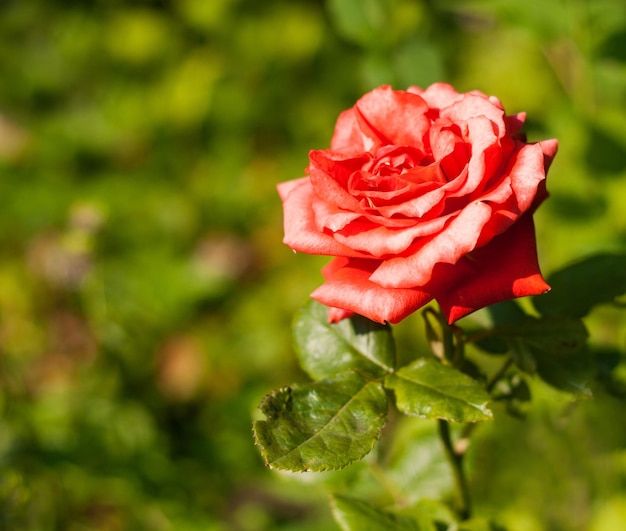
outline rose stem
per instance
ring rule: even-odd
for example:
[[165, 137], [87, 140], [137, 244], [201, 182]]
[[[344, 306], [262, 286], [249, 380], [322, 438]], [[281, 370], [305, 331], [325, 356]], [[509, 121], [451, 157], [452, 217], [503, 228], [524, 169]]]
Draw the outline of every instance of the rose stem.
[[[457, 494], [457, 512], [461, 520], [466, 520], [470, 517], [471, 511], [471, 504], [468, 484], [463, 465], [464, 457], [467, 444], [463, 444], [456, 447], [453, 444], [451, 436], [449, 423], [446, 420], [438, 419], [439, 435], [442, 441], [447, 458], [452, 468]], [[460, 330], [456, 330], [448, 324], [444, 316], [440, 314], [440, 320], [443, 336], [444, 358], [455, 367], [459, 367], [463, 363], [464, 353], [464, 345]]]
[[442, 441], [449, 462], [452, 468], [457, 491], [457, 512], [461, 520], [466, 520], [470, 517], [471, 511], [471, 505], [468, 484], [463, 465], [464, 452], [457, 451], [452, 443], [449, 425], [447, 421], [439, 419], [438, 422], [439, 434]]

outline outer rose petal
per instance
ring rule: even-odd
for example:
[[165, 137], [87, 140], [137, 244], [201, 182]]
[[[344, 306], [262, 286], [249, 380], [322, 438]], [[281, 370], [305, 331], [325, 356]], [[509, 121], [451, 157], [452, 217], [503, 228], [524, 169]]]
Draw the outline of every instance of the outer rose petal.
[[316, 226], [312, 205], [316, 198], [309, 178], [306, 177], [281, 183], [277, 186], [279, 194], [283, 202], [284, 220], [284, 234], [283, 242], [294, 250], [311, 254], [317, 254], [335, 256], [363, 257], [367, 255], [353, 250], [336, 241], [333, 237], [320, 231]]
[[505, 232], [492, 240], [489, 244], [473, 252], [448, 271], [451, 278], [456, 280], [456, 285], [437, 292], [436, 297], [450, 324], [480, 308], [514, 298], [545, 293], [550, 288], [541, 275], [537, 258], [534, 225], [531, 215], [525, 215]]
[[[335, 258], [322, 270], [327, 281], [312, 293], [311, 297], [335, 309], [329, 315], [329, 319], [336, 320], [347, 315], [351, 312], [360, 314], [374, 321], [382, 323], [389, 322], [395, 324], [432, 300], [432, 295], [424, 291], [416, 289], [387, 289], [373, 283], [369, 280], [369, 276], [380, 262], [374, 260]], [[336, 309], [346, 310], [343, 315]]]

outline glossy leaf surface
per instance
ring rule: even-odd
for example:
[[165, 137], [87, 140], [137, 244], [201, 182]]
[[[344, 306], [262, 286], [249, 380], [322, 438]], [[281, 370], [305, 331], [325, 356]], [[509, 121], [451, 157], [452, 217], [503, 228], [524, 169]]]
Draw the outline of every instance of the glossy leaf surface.
[[357, 315], [336, 324], [328, 324], [328, 307], [312, 300], [297, 313], [294, 321], [293, 332], [297, 355], [302, 368], [314, 379], [322, 379], [350, 369], [359, 369], [374, 375], [380, 376], [392, 371], [395, 363], [395, 348], [389, 325], [383, 325]]
[[493, 416], [487, 405], [489, 396], [480, 384], [470, 377], [433, 359], [420, 359], [410, 365], [403, 368], [386, 379], [385, 385], [395, 392], [397, 408], [405, 414], [418, 416], [424, 418], [435, 418], [458, 422], [472, 422], [490, 420]]
[[260, 406], [267, 419], [254, 422], [254, 433], [267, 465], [272, 468], [295, 471], [316, 471], [340, 469], [361, 458], [369, 452], [380, 435], [387, 409], [387, 400], [384, 390], [379, 382], [369, 380], [356, 372], [347, 372], [332, 378], [309, 384], [281, 388], [266, 397]]

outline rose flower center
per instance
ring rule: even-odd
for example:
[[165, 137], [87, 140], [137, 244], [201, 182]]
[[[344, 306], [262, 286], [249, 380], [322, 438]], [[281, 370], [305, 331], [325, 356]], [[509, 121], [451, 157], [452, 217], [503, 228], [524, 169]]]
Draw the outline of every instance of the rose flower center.
[[392, 202], [400, 196], [409, 193], [417, 195], [447, 182], [446, 176], [432, 157], [416, 147], [387, 145], [379, 149], [363, 167], [352, 174], [348, 183], [348, 188], [351, 194], [362, 199], [366, 207], [373, 208]]

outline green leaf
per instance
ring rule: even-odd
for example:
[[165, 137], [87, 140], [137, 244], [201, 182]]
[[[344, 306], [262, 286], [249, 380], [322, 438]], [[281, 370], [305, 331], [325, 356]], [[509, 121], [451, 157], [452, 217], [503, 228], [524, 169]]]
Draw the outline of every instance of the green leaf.
[[590, 257], [567, 267], [549, 276], [547, 280], [553, 289], [546, 294], [533, 298], [533, 303], [536, 309], [543, 315], [560, 315], [581, 318], [588, 314], [596, 305], [614, 302], [617, 297], [626, 293], [626, 255], [620, 254], [603, 254]]
[[293, 327], [293, 333], [297, 355], [302, 368], [315, 380], [326, 378], [350, 369], [358, 369], [380, 377], [392, 371], [395, 364], [395, 347], [390, 326], [376, 323], [364, 317], [356, 315], [335, 324], [328, 324], [328, 307], [312, 300], [296, 314]]
[[529, 318], [518, 324], [501, 326], [494, 329], [495, 334], [506, 339], [510, 345], [515, 362], [523, 370], [530, 373], [536, 372], [544, 381], [554, 387], [578, 396], [590, 396], [587, 383], [593, 375], [594, 367], [586, 348], [588, 332], [581, 320], [567, 317], [547, 316], [540, 319]]
[[387, 401], [385, 391], [379, 382], [369, 380], [361, 374], [352, 371], [314, 383], [282, 388], [265, 397], [260, 406], [267, 419], [254, 422], [254, 431], [256, 442], [260, 446], [267, 465], [272, 468], [295, 471], [312, 471], [335, 470], [348, 466], [352, 461], [360, 459], [370, 451], [379, 437], [386, 419]]
[[488, 420], [492, 419], [492, 414], [486, 405], [490, 399], [488, 394], [477, 381], [462, 373], [433, 359], [420, 359], [387, 377], [385, 383], [386, 387], [394, 390], [398, 409], [406, 414], [418, 416], [424, 418], [436, 418], [459, 422], [472, 422]]
[[385, 446], [386, 481], [396, 492], [400, 492], [407, 507], [402, 510], [403, 515], [410, 507], [411, 514], [428, 515], [431, 520], [439, 522], [445, 519], [440, 510], [446, 508], [451, 511], [445, 504], [440, 504], [437, 500], [446, 498], [454, 488], [452, 471], [444, 453], [441, 449], [441, 440], [437, 424], [433, 422], [425, 422], [416, 417], [406, 418], [394, 425], [393, 437]]
[[[491, 322], [493, 327], [512, 324], [525, 320], [527, 316], [515, 300], [508, 300], [487, 307], [486, 309], [490, 317]], [[509, 352], [509, 347], [506, 341], [499, 337], [492, 334], [488, 334], [483, 337], [475, 341], [475, 345], [488, 354], [501, 355]], [[472, 334], [479, 334], [479, 331], [472, 331]]]
[[365, 530], [372, 531], [436, 531], [435, 525], [431, 522], [419, 520], [381, 510], [362, 500], [346, 496], [336, 494], [331, 496], [331, 505], [333, 516], [343, 531], [361, 531]]
[[520, 307], [517, 301], [513, 300], [509, 300], [488, 306], [487, 309], [492, 321], [495, 326], [507, 324], [511, 324], [523, 321], [526, 317], [525, 312]]
[[517, 367], [528, 374], [535, 375], [537, 368], [537, 363], [534, 354], [534, 350], [525, 342], [523, 338], [512, 338], [509, 344], [513, 360]]

